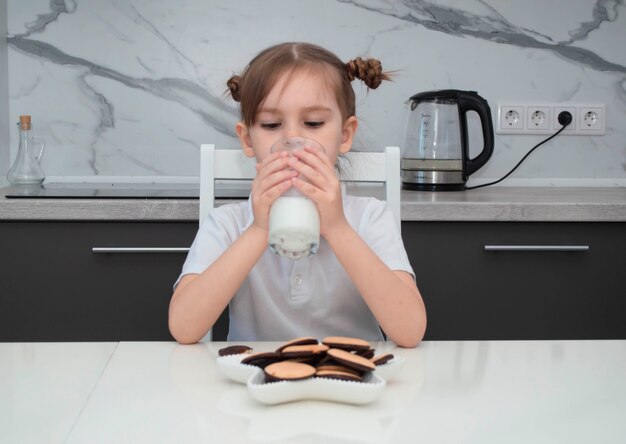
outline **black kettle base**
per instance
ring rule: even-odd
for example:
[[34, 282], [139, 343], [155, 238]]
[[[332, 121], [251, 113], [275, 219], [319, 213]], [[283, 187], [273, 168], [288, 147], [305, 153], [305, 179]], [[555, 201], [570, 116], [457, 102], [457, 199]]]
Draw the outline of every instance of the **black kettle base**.
[[422, 191], [462, 191], [466, 189], [465, 183], [445, 184], [426, 184], [408, 183], [402, 182], [402, 188], [407, 190]]

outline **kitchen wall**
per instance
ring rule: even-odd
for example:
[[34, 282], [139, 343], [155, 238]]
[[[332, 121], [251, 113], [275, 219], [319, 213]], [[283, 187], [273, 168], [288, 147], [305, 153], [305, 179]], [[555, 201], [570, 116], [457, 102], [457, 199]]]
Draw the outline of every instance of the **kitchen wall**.
[[[0, 114], [3, 127], [17, 121], [18, 114], [32, 113], [35, 130], [49, 143], [42, 165], [49, 177], [119, 179], [194, 180], [198, 173], [199, 143], [213, 142], [220, 146], [238, 146], [233, 129], [238, 116], [236, 104], [224, 95], [226, 79], [239, 71], [260, 49], [285, 40], [311, 41], [335, 51], [344, 61], [357, 56], [379, 57], [386, 69], [397, 71], [393, 82], [369, 92], [355, 81], [360, 128], [356, 148], [377, 150], [389, 144], [402, 146], [406, 99], [418, 91], [447, 88], [474, 89], [491, 103], [494, 114], [498, 102], [514, 100], [544, 102], [599, 102], [607, 105], [607, 129], [605, 137], [561, 136], [537, 150], [504, 185], [626, 185], [626, 7], [621, 0], [580, 0], [507, 2], [487, 1], [284, 0], [244, 1], [221, 0], [81, 1], [8, 0], [9, 116]], [[502, 176], [542, 137], [497, 135], [494, 156], [472, 179], [474, 184]], [[11, 133], [10, 156], [16, 155], [16, 134]], [[0, 73], [0, 89], [8, 84]]]
[[[8, 83], [8, 49], [7, 40], [2, 38], [0, 41], [0, 186], [6, 183], [5, 177], [9, 167], [9, 124]], [[0, 36], [6, 35], [7, 29], [7, 5], [6, 0], [0, 0]]]

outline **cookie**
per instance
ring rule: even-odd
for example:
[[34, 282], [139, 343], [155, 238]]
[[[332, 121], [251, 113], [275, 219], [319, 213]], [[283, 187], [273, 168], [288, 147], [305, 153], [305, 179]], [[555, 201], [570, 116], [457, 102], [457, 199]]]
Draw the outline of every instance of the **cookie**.
[[252, 365], [257, 367], [264, 368], [270, 364], [278, 362], [282, 360], [280, 353], [272, 352], [263, 352], [259, 353], [253, 354], [245, 358], [240, 362], [243, 364]]
[[317, 365], [319, 366], [322, 365], [337, 365], [339, 364], [326, 354], [319, 360], [319, 361]]
[[240, 354], [247, 353], [253, 350], [252, 349], [252, 348], [248, 346], [244, 345], [233, 345], [221, 349], [217, 352], [219, 356], [224, 356]]
[[370, 359], [374, 357], [375, 353], [375, 349], [371, 348], [367, 350], [363, 350], [355, 351], [355, 352], [357, 355], [362, 356], [368, 359]]
[[280, 381], [292, 381], [306, 379], [315, 375], [316, 371], [315, 367], [307, 364], [290, 361], [284, 361], [271, 364], [265, 367], [264, 370], [267, 382]]
[[310, 337], [300, 337], [302, 338], [297, 338], [289, 341], [283, 344], [278, 348], [274, 351], [278, 352], [282, 352], [284, 348], [291, 346], [300, 345], [307, 345], [318, 344], [318, 340], [316, 338]]
[[285, 359], [285, 361], [303, 363], [311, 365], [315, 367], [316, 367], [318, 363], [318, 359], [314, 357], [309, 357], [307, 358], [295, 358]]
[[371, 349], [369, 342], [361, 339], [346, 337], [334, 336], [332, 337], [327, 337], [322, 340], [322, 343], [332, 348], [340, 349], [350, 351], [363, 351]]
[[317, 370], [315, 376], [321, 378], [336, 379], [346, 381], [362, 382], [362, 378], [360, 376], [350, 372], [346, 372], [329, 370]]
[[313, 344], [309, 345], [293, 345], [282, 348], [281, 354], [283, 357], [290, 358], [299, 358], [325, 354], [330, 348], [326, 345], [322, 344]]
[[348, 367], [337, 364], [325, 364], [323, 365], [319, 365], [316, 367], [317, 372], [324, 371], [335, 372], [339, 372], [350, 373], [356, 376], [361, 376], [361, 372]]
[[375, 364], [370, 360], [341, 349], [331, 348], [327, 353], [330, 357], [339, 363], [353, 369], [360, 371], [370, 371], [375, 370]]
[[385, 364], [390, 361], [394, 358], [394, 355], [390, 353], [385, 353], [387, 354], [382, 354], [374, 357], [370, 360], [377, 366]]

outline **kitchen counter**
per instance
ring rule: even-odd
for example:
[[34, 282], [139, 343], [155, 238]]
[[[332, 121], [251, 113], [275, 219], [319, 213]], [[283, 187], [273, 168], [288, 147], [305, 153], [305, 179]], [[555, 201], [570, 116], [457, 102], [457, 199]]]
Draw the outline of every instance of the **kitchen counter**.
[[[378, 352], [389, 351], [406, 360], [375, 402], [361, 406], [309, 400], [267, 406], [252, 399], [245, 385], [229, 381], [218, 370], [215, 358], [225, 343], [182, 345], [172, 342], [48, 343], [0, 343], [0, 412], [0, 442], [90, 443], [95, 441], [116, 443], [207, 442], [339, 442], [402, 443], [429, 442], [502, 443], [557, 443], [622, 442], [626, 432], [626, 379], [622, 376], [626, 363], [626, 341], [458, 341], [424, 342], [415, 349], [396, 349], [392, 343], [372, 343]], [[274, 350], [279, 343], [248, 343], [257, 351]]]
[[[402, 191], [402, 221], [534, 221], [625, 222], [626, 218], [626, 188], [618, 187], [604, 188], [508, 187], [493, 187], [461, 192], [428, 192]], [[195, 221], [198, 217], [198, 199], [88, 199], [5, 198], [6, 187], [0, 191], [0, 220], [75, 220], [98, 221]], [[233, 200], [222, 200], [220, 204], [229, 203]]]

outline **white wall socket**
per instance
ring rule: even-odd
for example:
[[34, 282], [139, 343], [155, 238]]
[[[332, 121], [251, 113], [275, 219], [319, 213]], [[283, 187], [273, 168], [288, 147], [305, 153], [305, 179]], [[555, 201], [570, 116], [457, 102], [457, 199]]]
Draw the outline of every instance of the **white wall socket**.
[[539, 134], [552, 135], [563, 126], [558, 122], [559, 113], [566, 110], [572, 114], [572, 122], [560, 134], [565, 135], [605, 135], [606, 106], [601, 104], [555, 103], [527, 103], [512, 101], [499, 104], [496, 129], [497, 134], [524, 134], [528, 135]]
[[499, 109], [499, 127], [509, 130], [524, 130], [524, 106], [506, 106]]

